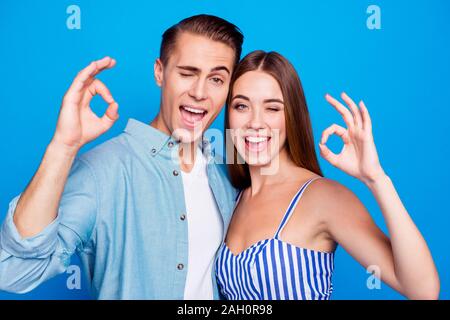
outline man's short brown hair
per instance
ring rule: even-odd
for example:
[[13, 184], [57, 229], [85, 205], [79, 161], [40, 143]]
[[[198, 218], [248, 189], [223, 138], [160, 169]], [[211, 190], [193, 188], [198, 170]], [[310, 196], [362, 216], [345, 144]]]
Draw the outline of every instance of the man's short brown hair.
[[201, 14], [184, 19], [178, 23], [166, 30], [162, 36], [162, 40], [160, 50], [160, 58], [163, 64], [166, 64], [172, 51], [175, 46], [177, 38], [180, 32], [189, 32], [193, 34], [205, 36], [214, 41], [222, 42], [232, 48], [235, 52], [235, 66], [239, 61], [242, 50], [243, 38], [244, 40], [243, 34], [237, 26], [221, 18], [211, 15]]

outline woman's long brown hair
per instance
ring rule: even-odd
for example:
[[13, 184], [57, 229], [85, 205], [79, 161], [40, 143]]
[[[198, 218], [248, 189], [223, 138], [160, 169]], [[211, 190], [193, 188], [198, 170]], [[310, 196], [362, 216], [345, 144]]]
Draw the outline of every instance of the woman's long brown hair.
[[[259, 70], [265, 72], [273, 77], [279, 84], [284, 99], [286, 126], [286, 147], [288, 155], [297, 166], [307, 169], [323, 177], [323, 175], [318, 162], [314, 145], [314, 141], [309, 113], [301, 82], [296, 71], [290, 62], [277, 52], [266, 52], [258, 50], [250, 53], [242, 59], [236, 68], [230, 83], [230, 89], [226, 105], [225, 122], [225, 128], [230, 130], [229, 121], [229, 110], [231, 101], [233, 94], [233, 86], [237, 79], [247, 72]], [[233, 146], [233, 161], [227, 161], [231, 181], [234, 187], [241, 189], [248, 188], [251, 184], [251, 179], [247, 163], [241, 164], [237, 159], [237, 149]], [[226, 129], [227, 141], [232, 141], [228, 131]]]

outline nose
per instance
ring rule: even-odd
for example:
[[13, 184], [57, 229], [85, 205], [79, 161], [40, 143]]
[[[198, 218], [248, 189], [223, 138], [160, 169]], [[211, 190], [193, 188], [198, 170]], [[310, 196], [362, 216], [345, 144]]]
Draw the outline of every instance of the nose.
[[260, 109], [261, 108], [254, 108], [251, 113], [251, 116], [248, 123], [248, 127], [249, 129], [258, 130], [263, 129], [266, 127], [265, 124], [263, 113]]
[[194, 99], [197, 101], [201, 101], [206, 99], [207, 97], [207, 91], [205, 81], [199, 78], [198, 80], [194, 82], [189, 92], [189, 95]]

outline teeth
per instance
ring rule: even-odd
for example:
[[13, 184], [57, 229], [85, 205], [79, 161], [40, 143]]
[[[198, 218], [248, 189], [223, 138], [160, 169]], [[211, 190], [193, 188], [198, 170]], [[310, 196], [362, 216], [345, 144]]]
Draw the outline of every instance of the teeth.
[[203, 114], [205, 111], [204, 110], [192, 108], [187, 106], [183, 106], [184, 109], [190, 112], [198, 114]]
[[266, 137], [250, 137], [250, 136], [245, 138], [246, 140], [247, 141], [251, 143], [258, 143], [267, 141], [269, 139]]

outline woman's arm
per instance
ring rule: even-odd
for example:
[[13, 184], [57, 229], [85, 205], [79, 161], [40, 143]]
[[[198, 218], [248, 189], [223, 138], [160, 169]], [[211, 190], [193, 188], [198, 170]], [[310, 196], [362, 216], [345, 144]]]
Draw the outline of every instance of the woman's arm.
[[439, 297], [439, 277], [430, 252], [426, 243], [420, 232], [412, 220], [399, 197], [397, 192], [391, 180], [388, 176], [384, 175], [371, 182], [367, 183], [367, 185], [376, 199], [386, 222], [390, 237], [396, 277], [402, 288], [404, 294], [411, 298], [436, 299]]
[[[348, 128], [333, 125], [324, 131], [320, 147], [322, 156], [336, 167], [359, 179], [367, 185], [378, 202], [386, 223], [390, 237], [389, 239], [376, 227], [365, 208], [352, 193], [336, 186], [332, 187], [332, 194], [338, 194], [333, 201], [336, 205], [333, 211], [337, 213], [329, 217], [329, 230], [334, 239], [339, 243], [357, 260], [366, 267], [373, 264], [380, 267], [382, 280], [409, 298], [414, 299], [437, 299], [439, 295], [439, 278], [430, 252], [425, 241], [403, 205], [392, 182], [381, 167], [373, 139], [370, 116], [363, 102], [360, 103], [360, 109], [345, 93], [341, 96], [347, 104], [350, 110], [333, 98], [327, 95], [327, 100], [341, 113]], [[325, 145], [329, 136], [335, 133], [342, 137], [344, 144], [343, 150], [337, 155], [331, 152]]]
[[[439, 294], [439, 279], [430, 253], [424, 240], [406, 211], [398, 208], [392, 208], [392, 202], [386, 199], [393, 195], [389, 192], [387, 197], [379, 202], [387, 225], [390, 238], [385, 235], [375, 223], [365, 207], [352, 191], [336, 182], [328, 179], [319, 179], [313, 183], [310, 193], [316, 193], [313, 198], [328, 200], [320, 202], [319, 207], [320, 215], [325, 223], [325, 227], [331, 238], [341, 246], [357, 261], [366, 269], [370, 266], [375, 266], [379, 273], [375, 273], [381, 280], [400, 293], [410, 299], [437, 299]], [[383, 208], [382, 201], [390, 202], [387, 208]]]

